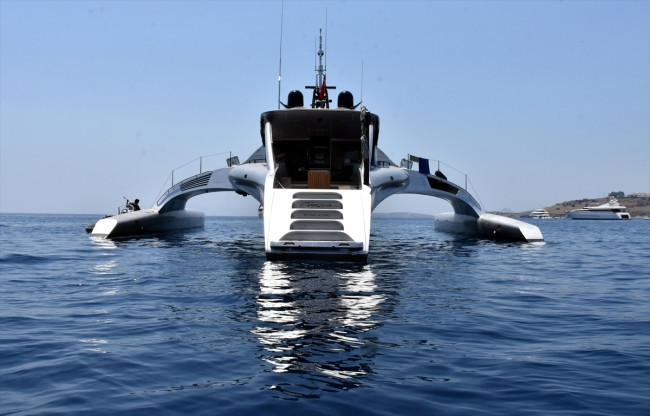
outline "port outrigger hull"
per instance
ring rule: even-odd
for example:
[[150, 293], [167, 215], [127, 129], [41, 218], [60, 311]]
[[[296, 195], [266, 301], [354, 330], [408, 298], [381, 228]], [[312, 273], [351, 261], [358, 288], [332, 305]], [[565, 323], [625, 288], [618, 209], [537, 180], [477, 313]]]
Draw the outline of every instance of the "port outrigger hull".
[[193, 210], [185, 210], [169, 211], [162, 214], [152, 209], [135, 211], [113, 216], [109, 216], [101, 219], [95, 224], [90, 235], [97, 237], [110, 238], [124, 238], [160, 234], [175, 231], [192, 229], [204, 227], [204, 215], [202, 212]]

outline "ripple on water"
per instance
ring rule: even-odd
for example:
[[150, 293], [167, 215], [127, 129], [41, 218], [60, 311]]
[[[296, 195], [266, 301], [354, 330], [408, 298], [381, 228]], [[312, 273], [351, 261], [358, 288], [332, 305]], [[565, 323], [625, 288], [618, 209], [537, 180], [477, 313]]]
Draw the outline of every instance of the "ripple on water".
[[[627, 221], [628, 226], [559, 221], [542, 223], [546, 244], [495, 243], [435, 233], [429, 220], [374, 220], [369, 264], [338, 264], [265, 261], [260, 219], [206, 218], [206, 229], [162, 237], [117, 241], [95, 241], [82, 230], [89, 218], [71, 216], [39, 217], [35, 226], [27, 215], [14, 220], [2, 215], [0, 273], [3, 307], [0, 313], [2, 378], [0, 413], [49, 414], [214, 414], [297, 413], [324, 414], [544, 414], [553, 413], [643, 415], [646, 411], [650, 354], [645, 334], [650, 333], [650, 292], [647, 268], [650, 222]], [[25, 231], [37, 226], [49, 230], [47, 236], [27, 240]], [[611, 245], [627, 247], [623, 253], [610, 250]]]

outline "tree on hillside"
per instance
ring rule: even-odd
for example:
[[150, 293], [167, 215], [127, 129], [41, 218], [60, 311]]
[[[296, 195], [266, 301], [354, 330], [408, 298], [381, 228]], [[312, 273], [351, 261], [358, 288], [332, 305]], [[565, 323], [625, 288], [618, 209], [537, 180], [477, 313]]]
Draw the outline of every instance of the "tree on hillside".
[[611, 197], [617, 198], [621, 198], [625, 197], [625, 196], [624, 192], [620, 191], [616, 192], [617, 191], [611, 191], [608, 196]]

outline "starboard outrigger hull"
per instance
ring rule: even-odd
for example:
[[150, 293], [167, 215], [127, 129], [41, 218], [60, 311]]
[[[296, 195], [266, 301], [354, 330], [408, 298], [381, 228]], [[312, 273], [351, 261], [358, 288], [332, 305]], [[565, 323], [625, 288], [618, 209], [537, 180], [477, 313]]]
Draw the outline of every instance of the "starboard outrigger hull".
[[435, 230], [443, 232], [461, 234], [469, 236], [474, 236], [487, 239], [509, 241], [534, 242], [540, 242], [544, 241], [543, 235], [537, 226], [525, 222], [510, 218], [493, 214], [485, 213], [481, 214], [478, 218], [470, 216], [461, 215], [451, 212], [436, 215], [435, 224]]

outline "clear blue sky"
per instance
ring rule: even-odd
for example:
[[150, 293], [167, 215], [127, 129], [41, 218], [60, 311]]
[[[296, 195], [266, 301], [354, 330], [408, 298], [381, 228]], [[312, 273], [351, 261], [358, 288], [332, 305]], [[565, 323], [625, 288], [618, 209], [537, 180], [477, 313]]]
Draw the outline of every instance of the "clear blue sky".
[[[307, 2], [285, 1], [282, 52], [282, 100], [290, 90], [314, 83], [314, 49], [319, 27], [325, 28], [327, 10], [327, 84], [352, 91], [366, 106], [381, 117], [380, 146], [396, 163], [408, 153], [441, 160], [467, 174], [486, 209], [523, 211], [569, 199], [603, 196], [613, 190], [650, 192], [650, 1], [340, 1]], [[202, 155], [232, 152], [244, 161], [260, 144], [259, 113], [277, 107], [281, 1], [16, 1], [0, 0], [0, 212], [104, 214], [115, 210], [123, 196], [140, 199], [147, 208], [168, 184], [170, 171]], [[221, 192], [192, 199], [189, 206], [213, 215], [256, 215], [255, 200]], [[427, 197], [393, 197], [384, 202], [377, 211], [441, 212], [449, 205]], [[224, 166], [226, 154], [205, 158], [204, 169]], [[176, 179], [198, 173], [198, 161], [177, 171]], [[462, 177], [443, 165], [451, 180], [462, 183]]]

